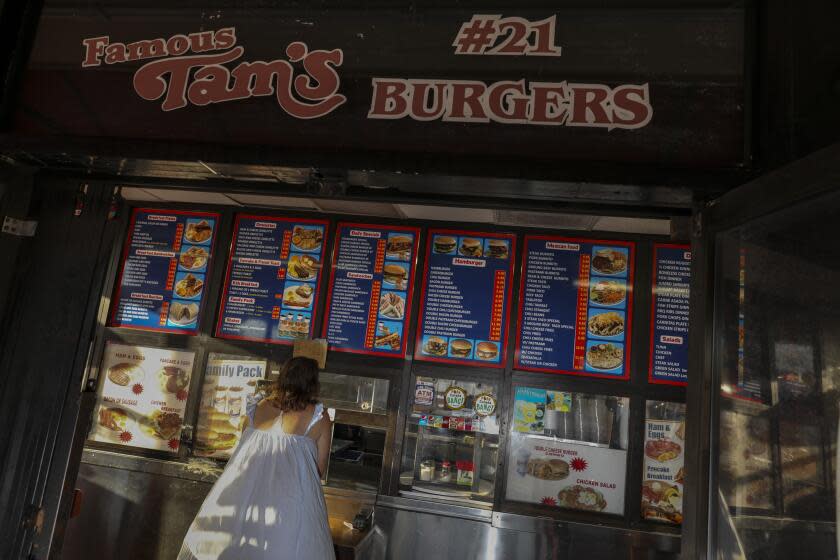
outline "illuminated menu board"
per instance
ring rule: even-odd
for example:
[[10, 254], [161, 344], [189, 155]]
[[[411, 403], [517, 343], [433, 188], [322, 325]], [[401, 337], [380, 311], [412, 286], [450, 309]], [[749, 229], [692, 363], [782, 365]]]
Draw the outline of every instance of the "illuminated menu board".
[[282, 344], [291, 344], [294, 340], [311, 338], [314, 328], [314, 314], [319, 292], [328, 222], [324, 220], [313, 220], [246, 215], [238, 215], [235, 222], [232, 248], [227, 270], [221, 309], [216, 331], [217, 337]]
[[687, 384], [688, 361], [689, 302], [691, 269], [691, 254], [689, 245], [654, 244], [651, 316], [651, 331], [649, 377], [651, 383], [683, 385]]
[[526, 236], [520, 294], [519, 340], [516, 352], [516, 368], [524, 370], [624, 379], [629, 379], [630, 337], [632, 318], [632, 294], [635, 246], [632, 242], [588, 240], [551, 236]]
[[205, 298], [207, 278], [219, 216], [219, 214], [157, 209], [135, 209], [132, 214], [123, 254], [115, 301], [112, 309], [111, 326], [153, 331], [192, 334], [196, 332], [201, 309]]
[[508, 318], [515, 253], [515, 235], [454, 230], [429, 230], [422, 305], [415, 354], [418, 360], [471, 364], [489, 367], [503, 367], [505, 362]]
[[417, 251], [420, 228], [363, 224], [338, 223], [331, 270], [327, 314], [323, 335], [328, 341], [331, 350], [382, 356], [405, 357], [407, 326], [411, 309]]

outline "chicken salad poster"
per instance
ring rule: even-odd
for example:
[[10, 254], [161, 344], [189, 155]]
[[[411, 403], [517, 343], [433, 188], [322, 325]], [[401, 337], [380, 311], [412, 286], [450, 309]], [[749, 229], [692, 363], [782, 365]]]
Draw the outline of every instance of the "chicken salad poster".
[[418, 360], [432, 361], [499, 368], [504, 367], [507, 353], [507, 334], [516, 244], [515, 235], [456, 230], [433, 229], [428, 232], [424, 285], [421, 302], [420, 322], [416, 341], [415, 356]]
[[627, 451], [591, 445], [570, 443], [551, 437], [528, 434], [514, 433], [511, 438], [511, 468], [508, 469], [506, 499], [514, 501], [539, 504], [567, 509], [620, 515], [624, 513], [625, 478]]
[[579, 239], [543, 235], [526, 237], [522, 260], [523, 274], [520, 292], [519, 338], [516, 350], [515, 366], [522, 370], [609, 378], [628, 379], [629, 374], [635, 246], [632, 242]]
[[349, 223], [338, 223], [330, 276], [330, 284], [323, 336], [335, 351], [395, 357], [405, 357], [407, 326], [411, 310], [420, 228]]
[[124, 249], [111, 318], [111, 326], [153, 331], [192, 334], [196, 333], [200, 312], [205, 298], [206, 286], [219, 216], [218, 214], [158, 209], [135, 209], [132, 214]]
[[89, 437], [92, 441], [176, 453], [180, 445], [180, 438], [194, 361], [194, 353], [190, 352], [107, 343], [100, 372], [104, 378], [101, 385], [96, 417]]
[[220, 314], [216, 330], [216, 337], [290, 345], [295, 340], [311, 338], [315, 323], [315, 312], [320, 288], [328, 225], [327, 220], [319, 220], [247, 215], [236, 215], [231, 253], [227, 269]]

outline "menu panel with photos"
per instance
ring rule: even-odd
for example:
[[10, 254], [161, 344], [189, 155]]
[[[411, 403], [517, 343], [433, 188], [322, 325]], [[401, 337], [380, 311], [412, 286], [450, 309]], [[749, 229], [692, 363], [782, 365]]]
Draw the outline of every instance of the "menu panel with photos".
[[420, 228], [339, 223], [331, 268], [330, 285], [324, 335], [332, 350], [383, 356], [404, 357], [405, 353], [408, 316], [411, 309]]
[[653, 272], [651, 314], [651, 331], [649, 377], [650, 382], [662, 384], [685, 385], [687, 381], [688, 367], [688, 346], [689, 304], [691, 269], [691, 258], [690, 245], [654, 244]]
[[89, 437], [92, 441], [176, 453], [179, 448], [185, 409], [194, 362], [194, 353], [190, 352], [108, 343], [105, 348], [101, 371], [103, 377], [94, 425]]
[[294, 340], [311, 338], [314, 327], [314, 315], [320, 287], [328, 224], [327, 220], [314, 220], [246, 215], [237, 215], [231, 253], [228, 265], [220, 315], [216, 331], [217, 337], [282, 344], [291, 344]]
[[519, 340], [516, 355], [516, 367], [522, 370], [624, 379], [629, 379], [630, 348], [632, 316], [632, 295], [635, 245], [631, 242], [587, 240], [550, 236], [526, 236], [520, 294]]
[[219, 218], [219, 214], [157, 209], [135, 209], [132, 214], [124, 250], [115, 299], [112, 309], [111, 326], [163, 332], [194, 334], [198, 327], [198, 320], [205, 296], [207, 277]]
[[452, 230], [429, 230], [425, 276], [421, 313], [415, 352], [416, 359], [499, 368], [504, 367], [507, 350], [507, 330], [515, 248], [515, 236], [511, 234], [499, 234]]
[[266, 377], [267, 361], [219, 354], [209, 354], [199, 408], [199, 415], [195, 438], [194, 456], [228, 459], [240, 440], [246, 416], [246, 401], [255, 395], [258, 382]]

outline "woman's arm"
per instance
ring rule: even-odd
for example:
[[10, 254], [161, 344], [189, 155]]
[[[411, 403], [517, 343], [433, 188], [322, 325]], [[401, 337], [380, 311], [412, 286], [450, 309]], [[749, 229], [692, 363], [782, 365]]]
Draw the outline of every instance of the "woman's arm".
[[317, 422], [318, 430], [318, 435], [316, 441], [318, 452], [317, 463], [319, 474], [322, 478], [324, 477], [328, 466], [329, 457], [330, 453], [332, 429], [332, 423], [325, 408], [321, 419]]

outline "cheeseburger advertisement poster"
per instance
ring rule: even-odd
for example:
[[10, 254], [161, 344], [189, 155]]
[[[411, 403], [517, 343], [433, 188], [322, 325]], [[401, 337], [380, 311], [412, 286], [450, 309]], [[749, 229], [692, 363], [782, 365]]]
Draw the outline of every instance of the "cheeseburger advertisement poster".
[[508, 470], [506, 499], [568, 509], [622, 515], [624, 511], [624, 496], [626, 468], [626, 451], [588, 445], [561, 442], [552, 437], [513, 433], [511, 441], [511, 450], [514, 463]]
[[191, 352], [108, 343], [105, 348], [101, 371], [103, 381], [96, 415], [90, 437], [93, 441], [174, 453], [178, 451], [195, 355]]
[[420, 229], [413, 227], [387, 226], [353, 223], [338, 223], [332, 263], [327, 313], [323, 334], [333, 351], [404, 358], [406, 350], [406, 335], [412, 301]]
[[255, 394], [258, 380], [265, 378], [267, 362], [214, 354], [210, 354], [207, 364], [196, 432], [194, 454], [198, 456], [225, 459], [229, 458], [240, 439], [246, 414], [247, 399]]

